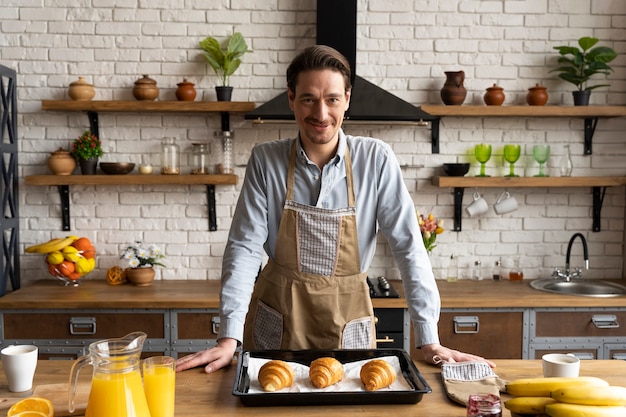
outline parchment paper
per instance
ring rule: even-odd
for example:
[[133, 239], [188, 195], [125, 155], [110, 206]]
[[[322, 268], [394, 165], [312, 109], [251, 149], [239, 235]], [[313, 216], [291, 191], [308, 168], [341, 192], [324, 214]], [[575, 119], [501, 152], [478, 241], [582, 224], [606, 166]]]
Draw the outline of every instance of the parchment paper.
[[[344, 375], [342, 381], [328, 387], [320, 389], [313, 386], [309, 378], [309, 367], [295, 362], [286, 362], [292, 366], [295, 372], [294, 384], [290, 387], [276, 392], [286, 393], [309, 392], [343, 392], [366, 391], [360, 379], [360, 369], [367, 362], [373, 359], [366, 359], [366, 360], [344, 363]], [[376, 391], [410, 391], [413, 389], [408, 383], [403, 376], [398, 358], [397, 356], [383, 356], [375, 359], [381, 359], [390, 363], [396, 372], [396, 380], [389, 387]], [[250, 379], [249, 394], [260, 393], [271, 394], [271, 392], [265, 392], [262, 388], [258, 380], [258, 372], [262, 365], [271, 360], [269, 359], [249, 357], [248, 366], [248, 375]]]

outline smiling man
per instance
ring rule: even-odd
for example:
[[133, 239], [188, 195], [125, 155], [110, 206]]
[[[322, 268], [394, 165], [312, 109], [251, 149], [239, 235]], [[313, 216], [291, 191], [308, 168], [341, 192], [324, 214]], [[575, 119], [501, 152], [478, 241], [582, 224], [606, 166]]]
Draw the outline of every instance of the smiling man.
[[[220, 313], [221, 320], [217, 346], [182, 358], [177, 363], [178, 371], [205, 364], [205, 372], [212, 372], [230, 363], [239, 342], [246, 349], [353, 349], [376, 348], [373, 310], [366, 278], [376, 248], [377, 234], [379, 229], [388, 241], [401, 274], [407, 303], [413, 324], [416, 344], [430, 363], [483, 359], [439, 345], [437, 322], [439, 318], [440, 299], [430, 263], [422, 241], [413, 202], [404, 183], [399, 165], [390, 147], [379, 139], [346, 135], [341, 128], [344, 115], [350, 104], [350, 69], [346, 59], [334, 49], [326, 46], [314, 46], [306, 49], [294, 59], [287, 70], [288, 99], [299, 129], [298, 137], [260, 144], [253, 149], [232, 224], [223, 260]], [[270, 260], [259, 274], [264, 252]]]

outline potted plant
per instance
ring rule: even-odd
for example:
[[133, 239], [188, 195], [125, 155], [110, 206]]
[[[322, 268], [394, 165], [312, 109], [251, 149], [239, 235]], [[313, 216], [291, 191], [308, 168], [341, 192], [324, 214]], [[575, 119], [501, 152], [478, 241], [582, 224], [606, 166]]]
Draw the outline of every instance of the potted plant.
[[136, 241], [135, 243], [126, 247], [122, 252], [120, 258], [127, 261], [129, 267], [126, 271], [126, 276], [129, 281], [135, 285], [140, 286], [146, 286], [151, 284], [155, 276], [154, 266], [166, 266], [158, 260], [165, 258], [161, 249], [157, 246], [153, 244], [146, 246], [140, 241]]
[[578, 40], [578, 47], [572, 46], [555, 46], [554, 49], [558, 51], [561, 56], [558, 59], [559, 67], [549, 72], [558, 72], [559, 78], [575, 85], [578, 89], [573, 92], [575, 105], [588, 105], [591, 90], [601, 87], [607, 86], [610, 84], [600, 84], [589, 86], [587, 83], [591, 77], [597, 74], [603, 74], [608, 75], [613, 69], [607, 64], [615, 59], [617, 54], [612, 48], [603, 46], [595, 46], [599, 40], [592, 37], [583, 37]]
[[219, 101], [230, 101], [233, 87], [229, 85], [229, 78], [239, 67], [241, 63], [241, 58], [246, 52], [250, 52], [242, 34], [237, 32], [220, 44], [218, 40], [212, 37], [208, 37], [199, 42], [200, 48], [204, 51], [202, 54], [221, 81], [221, 85], [216, 87], [216, 91]]
[[96, 169], [98, 162], [98, 158], [103, 155], [103, 152], [100, 140], [91, 131], [86, 131], [72, 143], [70, 154], [78, 161], [83, 175], [92, 175], [96, 173]]

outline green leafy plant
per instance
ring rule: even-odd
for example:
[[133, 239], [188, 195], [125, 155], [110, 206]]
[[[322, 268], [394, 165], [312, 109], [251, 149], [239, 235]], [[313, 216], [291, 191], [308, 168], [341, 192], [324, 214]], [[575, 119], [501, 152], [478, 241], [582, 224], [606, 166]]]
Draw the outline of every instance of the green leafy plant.
[[203, 55], [220, 79], [223, 86], [228, 86], [229, 78], [239, 67], [241, 63], [241, 58], [245, 53], [250, 51], [242, 34], [237, 32], [221, 44], [214, 37], [208, 37], [198, 43], [203, 51]]
[[607, 64], [617, 57], [617, 53], [611, 48], [603, 46], [595, 46], [599, 40], [592, 37], [583, 37], [578, 40], [578, 47], [572, 46], [555, 46], [554, 49], [558, 51], [561, 56], [558, 59], [559, 67], [549, 72], [559, 72], [559, 78], [575, 85], [579, 91], [590, 90], [601, 87], [607, 86], [610, 84], [600, 84], [591, 86], [587, 85], [588, 80], [593, 76], [597, 74], [603, 74], [607, 75], [614, 70]]
[[85, 131], [82, 135], [75, 139], [72, 145], [70, 153], [77, 160], [86, 160], [99, 157], [103, 155], [103, 152], [100, 141], [94, 134], [89, 131]]

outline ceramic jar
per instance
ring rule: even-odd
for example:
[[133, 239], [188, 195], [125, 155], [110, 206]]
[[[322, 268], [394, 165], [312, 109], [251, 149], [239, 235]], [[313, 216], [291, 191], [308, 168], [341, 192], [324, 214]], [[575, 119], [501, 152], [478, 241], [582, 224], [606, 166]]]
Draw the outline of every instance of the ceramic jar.
[[129, 282], [136, 286], [150, 286], [155, 277], [156, 272], [153, 267], [149, 266], [141, 266], [143, 267], [129, 268], [126, 271], [126, 275]]
[[535, 106], [543, 106], [547, 103], [548, 99], [548, 95], [546, 91], [546, 87], [536, 84], [535, 86], [528, 89], [529, 91], [526, 96], [526, 100], [528, 105]]
[[69, 151], [60, 148], [56, 151], [51, 153], [47, 161], [48, 166], [51, 171], [56, 175], [71, 175], [74, 170], [76, 166], [76, 161], [71, 155]]
[[175, 93], [177, 100], [182, 101], [194, 101], [196, 97], [196, 91], [194, 87], [194, 83], [192, 83], [184, 79], [182, 82], [177, 84], [177, 89]]
[[463, 84], [465, 76], [464, 71], [446, 71], [446, 80], [443, 87], [440, 92], [442, 101], [447, 105], [461, 105], [465, 100], [467, 92]]
[[87, 101], [92, 99], [95, 95], [95, 90], [93, 86], [89, 82], [85, 81], [83, 77], [79, 77], [77, 81], [72, 82], [69, 86], [68, 93], [69, 97], [73, 100], [80, 101]]
[[159, 90], [157, 86], [157, 82], [153, 79], [149, 78], [148, 75], [143, 75], [143, 77], [137, 80], [133, 89], [133, 96], [138, 100], [155, 100], [159, 94]]
[[505, 95], [503, 92], [503, 88], [498, 86], [494, 83], [492, 87], [487, 88], [483, 98], [486, 105], [497, 106], [501, 106], [505, 99]]

